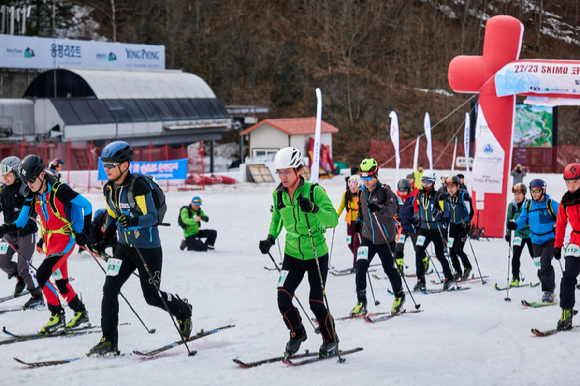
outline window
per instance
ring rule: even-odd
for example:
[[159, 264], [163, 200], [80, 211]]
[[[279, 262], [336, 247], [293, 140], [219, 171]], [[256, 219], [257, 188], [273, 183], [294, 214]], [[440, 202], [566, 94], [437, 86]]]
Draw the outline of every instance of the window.
[[277, 153], [279, 149], [253, 149], [253, 155], [254, 157], [270, 155], [271, 154], [275, 154]]

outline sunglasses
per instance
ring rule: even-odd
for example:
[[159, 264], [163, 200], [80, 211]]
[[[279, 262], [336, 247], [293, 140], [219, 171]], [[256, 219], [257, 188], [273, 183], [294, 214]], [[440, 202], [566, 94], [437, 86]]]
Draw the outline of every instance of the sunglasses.
[[374, 178], [371, 176], [365, 177], [361, 176], [361, 178], [360, 176], [361, 180], [366, 181], [370, 181]]
[[352, 186], [358, 186], [358, 182], [354, 180], [353, 180], [349, 182], [349, 185]]
[[103, 162], [103, 167], [107, 169], [112, 169], [118, 166], [120, 164], [116, 163], [108, 162]]
[[542, 191], [542, 189], [531, 189], [530, 192], [533, 193], [541, 193]]
[[407, 189], [398, 189], [398, 191], [402, 193], [410, 191]]
[[284, 175], [282, 176], [288, 177], [291, 173], [291, 171], [286, 171], [280, 172], [282, 171], [276, 171], [275, 174], [279, 176], [280, 176]]
[[36, 182], [37, 178], [35, 177], [33, 178], [32, 178], [28, 180], [24, 181], [29, 185], [34, 184]]

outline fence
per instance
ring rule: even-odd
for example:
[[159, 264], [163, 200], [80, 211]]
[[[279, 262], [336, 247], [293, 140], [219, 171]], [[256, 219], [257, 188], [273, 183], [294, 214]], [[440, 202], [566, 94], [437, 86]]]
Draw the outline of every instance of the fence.
[[[580, 146], [567, 145], [548, 148], [522, 148], [514, 147], [512, 158], [512, 169], [518, 164], [522, 165], [527, 172], [538, 173], [561, 173], [566, 165], [573, 162], [580, 162]], [[452, 166], [453, 160], [454, 143], [449, 143], [434, 141], [432, 143], [434, 169], [445, 170], [464, 170], [464, 167]], [[372, 140], [370, 154], [382, 168], [395, 168], [394, 148], [390, 141], [382, 141]], [[416, 139], [400, 140], [400, 168], [413, 168], [413, 162], [416, 143]], [[424, 165], [425, 169], [429, 168], [429, 163], [426, 153], [427, 141], [420, 141], [418, 163]], [[456, 157], [464, 157], [463, 143], [458, 141]], [[475, 144], [471, 143], [472, 149]]]
[[[98, 161], [103, 147], [96, 147], [91, 143], [87, 144], [71, 143], [72, 142], [58, 144], [46, 142], [40, 145], [32, 145], [25, 142], [12, 145], [0, 144], [0, 160], [10, 156], [16, 156], [21, 159], [30, 154], [35, 154], [41, 157], [47, 166], [54, 159], [61, 159], [65, 161], [60, 172], [62, 181], [66, 182], [79, 192], [97, 193], [101, 191], [104, 181], [99, 181], [97, 177], [98, 173]], [[204, 149], [203, 142], [190, 145], [187, 150], [183, 145], [179, 148], [173, 148], [167, 144], [163, 146], [133, 147], [134, 161], [149, 162], [188, 158], [188, 178], [184, 180], [172, 180], [160, 181], [160, 185], [167, 190], [185, 190], [204, 189]]]

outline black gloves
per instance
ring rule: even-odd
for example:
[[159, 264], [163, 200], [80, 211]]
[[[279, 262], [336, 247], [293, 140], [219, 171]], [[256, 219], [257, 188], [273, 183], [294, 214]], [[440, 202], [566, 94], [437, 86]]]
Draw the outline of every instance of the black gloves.
[[433, 209], [433, 213], [432, 211], [433, 217], [438, 218], [436, 217], [441, 217], [443, 213], [444, 212], [438, 209]]
[[356, 233], [360, 233], [361, 231], [362, 226], [362, 222], [360, 221], [356, 221], [353, 226], [354, 230]]
[[102, 255], [105, 250], [107, 245], [104, 240], [101, 240], [90, 246], [90, 250], [94, 252], [99, 255]]
[[262, 254], [267, 254], [272, 246], [275, 245], [275, 240], [272, 235], [268, 235], [267, 239], [259, 241], [259, 248]]
[[13, 231], [17, 229], [17, 227], [16, 225], [12, 223], [7, 223], [9, 224], [4, 224], [0, 226], [0, 237], [1, 237], [5, 236], [3, 235], [11, 231]]
[[201, 220], [205, 222], [208, 222], [209, 219], [208, 216], [200, 216]]
[[128, 215], [122, 214], [117, 220], [117, 221], [122, 228], [127, 228], [135, 226], [139, 225], [138, 224], [138, 220], [137, 218], [129, 217]]
[[377, 204], [371, 203], [367, 205], [369, 212], [373, 213], [378, 212], [380, 208]]
[[89, 237], [86, 233], [82, 232], [75, 232], [75, 242], [80, 246], [85, 246], [89, 239]]
[[511, 240], [511, 233], [506, 233], [505, 238], [506, 242], [508, 242], [508, 244]]
[[553, 251], [553, 255], [556, 260], [560, 260], [561, 258], [561, 247], [555, 247]]
[[307, 213], [309, 212], [314, 213], [318, 212], [319, 208], [318, 206], [308, 199], [304, 197], [300, 197], [298, 203], [300, 207], [303, 212]]
[[469, 231], [471, 227], [471, 223], [466, 221], [465, 220], [462, 224], [463, 229], [467, 231]]
[[513, 221], [511, 221], [507, 223], [507, 228], [510, 230], [517, 230], [517, 224]]

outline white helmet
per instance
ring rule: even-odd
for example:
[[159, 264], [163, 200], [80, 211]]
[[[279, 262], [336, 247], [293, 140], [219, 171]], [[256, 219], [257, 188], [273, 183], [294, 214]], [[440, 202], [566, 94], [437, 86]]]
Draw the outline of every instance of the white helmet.
[[20, 164], [20, 160], [18, 157], [14, 156], [10, 156], [5, 158], [0, 162], [0, 174], [6, 174], [12, 171], [13, 172], [15, 173], [16, 177], [18, 177], [18, 165]]
[[349, 186], [353, 186], [355, 185], [350, 183], [353, 181], [354, 181], [358, 184], [355, 186], [360, 187], [362, 186], [362, 181], [359, 175], [353, 175], [349, 177], [348, 182]]
[[293, 147], [289, 147], [281, 149], [276, 155], [274, 162], [276, 170], [282, 169], [293, 168], [297, 168], [302, 165], [302, 156], [301, 152], [297, 149]]
[[436, 180], [436, 175], [434, 171], [430, 170], [426, 171], [425, 171], [422, 176], [422, 181], [434, 183]]

